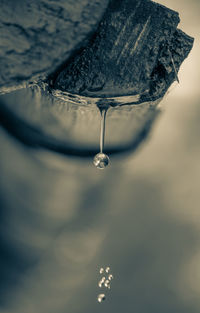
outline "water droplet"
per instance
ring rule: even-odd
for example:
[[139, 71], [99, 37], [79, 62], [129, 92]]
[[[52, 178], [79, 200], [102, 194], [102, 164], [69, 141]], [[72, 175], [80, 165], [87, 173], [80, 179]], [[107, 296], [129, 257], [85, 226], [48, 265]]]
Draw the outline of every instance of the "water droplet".
[[111, 281], [113, 279], [113, 275], [111, 273], [108, 277], [109, 280]]
[[100, 272], [100, 274], [104, 273], [104, 268], [100, 268], [99, 274]]
[[106, 154], [102, 153], [98, 153], [94, 158], [93, 162], [95, 166], [99, 169], [103, 169], [108, 166], [109, 162], [109, 158]]
[[101, 281], [104, 282], [105, 282], [106, 278], [104, 277], [102, 277]]
[[97, 298], [98, 302], [100, 302], [100, 303], [105, 300], [105, 294], [99, 294]]
[[108, 280], [106, 280], [104, 284], [107, 289], [110, 285], [110, 281]]
[[106, 267], [106, 270], [105, 270], [107, 274], [110, 270], [110, 267]]

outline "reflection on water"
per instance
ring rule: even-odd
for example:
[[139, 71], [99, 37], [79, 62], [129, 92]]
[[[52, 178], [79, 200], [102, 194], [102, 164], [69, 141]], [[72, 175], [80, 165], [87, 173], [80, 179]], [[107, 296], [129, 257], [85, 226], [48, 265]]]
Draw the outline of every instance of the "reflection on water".
[[108, 166], [110, 162], [109, 158], [106, 154], [102, 153], [97, 153], [99, 154], [95, 155], [93, 162], [95, 166], [99, 169], [104, 169]]

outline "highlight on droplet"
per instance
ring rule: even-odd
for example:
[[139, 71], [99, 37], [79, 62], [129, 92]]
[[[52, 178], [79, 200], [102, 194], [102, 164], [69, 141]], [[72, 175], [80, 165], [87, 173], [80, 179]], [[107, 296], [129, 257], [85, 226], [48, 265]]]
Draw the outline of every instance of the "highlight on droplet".
[[99, 169], [103, 169], [109, 165], [109, 158], [106, 154], [102, 153], [98, 153], [94, 158], [93, 162], [95, 166]]

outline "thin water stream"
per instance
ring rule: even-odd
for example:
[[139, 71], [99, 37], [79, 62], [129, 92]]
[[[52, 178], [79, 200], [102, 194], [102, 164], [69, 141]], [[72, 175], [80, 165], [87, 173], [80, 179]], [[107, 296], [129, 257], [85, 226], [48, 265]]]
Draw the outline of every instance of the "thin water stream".
[[103, 169], [109, 165], [109, 158], [104, 152], [105, 135], [106, 121], [106, 114], [108, 109], [100, 109], [101, 119], [100, 136], [100, 153], [97, 154], [94, 158], [93, 162], [95, 166], [99, 169]]

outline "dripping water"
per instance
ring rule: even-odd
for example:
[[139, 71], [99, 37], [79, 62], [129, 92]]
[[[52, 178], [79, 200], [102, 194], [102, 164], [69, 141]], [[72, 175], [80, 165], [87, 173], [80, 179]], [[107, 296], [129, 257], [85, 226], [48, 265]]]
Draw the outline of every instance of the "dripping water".
[[100, 135], [100, 151], [94, 158], [93, 162], [95, 166], [99, 169], [103, 169], [109, 165], [109, 158], [104, 152], [105, 134], [106, 116], [106, 115], [108, 108], [102, 108], [104, 109], [100, 109], [101, 118]]

